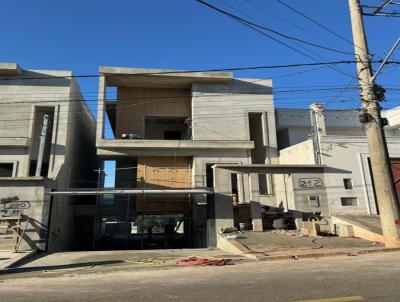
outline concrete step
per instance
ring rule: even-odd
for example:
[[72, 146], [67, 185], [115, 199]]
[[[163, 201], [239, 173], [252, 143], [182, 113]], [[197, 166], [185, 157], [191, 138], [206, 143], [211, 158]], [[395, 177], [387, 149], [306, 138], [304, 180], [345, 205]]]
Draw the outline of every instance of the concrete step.
[[352, 226], [354, 232], [354, 236], [360, 238], [372, 241], [379, 242], [383, 243], [384, 241], [382, 234], [380, 219], [380, 215], [333, 215], [332, 220], [333, 224], [337, 225], [341, 224], [348, 225]]

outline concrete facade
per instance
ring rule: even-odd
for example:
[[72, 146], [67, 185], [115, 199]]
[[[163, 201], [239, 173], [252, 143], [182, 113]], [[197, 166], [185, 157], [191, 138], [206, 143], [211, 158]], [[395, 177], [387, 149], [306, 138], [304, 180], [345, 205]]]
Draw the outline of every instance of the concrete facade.
[[[232, 73], [197, 73], [162, 70], [149, 70], [125, 68], [100, 67], [98, 117], [96, 142], [98, 155], [105, 160], [120, 160], [124, 158], [185, 156], [191, 158], [191, 188], [213, 187], [213, 173], [211, 167], [215, 164], [250, 164], [254, 162], [253, 150], [257, 149], [262, 158], [262, 164], [277, 162], [277, 149], [275, 125], [275, 117], [272, 92], [272, 82], [269, 80], [233, 78]], [[228, 215], [229, 225], [233, 224], [232, 209], [225, 213], [225, 209], [218, 210], [219, 205], [206, 196], [191, 194], [190, 199], [191, 231], [191, 246], [196, 247], [211, 245], [211, 237], [219, 226], [215, 224], [216, 215]], [[179, 139], [154, 139], [155, 135], [149, 136], [145, 129], [156, 129], [154, 125], [150, 128], [146, 123], [150, 116], [164, 121], [168, 118], [183, 117], [188, 121], [187, 131], [188, 135]], [[120, 129], [110, 138], [109, 128], [122, 123], [118, 119], [118, 104], [121, 100], [129, 111], [129, 106], [135, 107], [135, 119], [130, 122], [142, 127], [138, 139], [121, 139], [121, 134], [133, 128]], [[250, 205], [254, 196], [259, 195], [258, 177], [251, 182], [249, 175], [240, 173], [235, 176], [239, 203]], [[108, 87], [116, 87], [118, 97], [125, 95], [125, 100], [117, 99], [116, 105], [111, 104], [107, 96]], [[256, 130], [251, 130], [249, 118], [255, 115]], [[232, 208], [232, 189], [230, 184], [230, 200], [225, 206]], [[112, 106], [117, 107], [116, 122], [111, 111]], [[264, 199], [274, 199], [273, 193], [263, 194]], [[272, 183], [269, 177], [267, 187], [272, 191]], [[251, 135], [257, 135], [257, 144], [251, 139]], [[140, 96], [139, 91], [154, 91]], [[163, 94], [153, 98], [157, 91], [163, 91]], [[131, 90], [130, 97], [125, 94], [120, 92]], [[187, 106], [190, 108], [189, 113], [185, 113]], [[169, 129], [173, 126], [165, 126], [164, 129]]]
[[[65, 250], [73, 247], [73, 215], [72, 198], [56, 197], [52, 199], [45, 193], [51, 190], [61, 190], [73, 187], [93, 186], [93, 170], [96, 166], [95, 146], [95, 121], [84, 101], [77, 83], [72, 77], [71, 71], [27, 70], [23, 69], [13, 62], [5, 65], [0, 64], [0, 103], [2, 108], [0, 112], [0, 163], [14, 165], [10, 175], [4, 174], [0, 178], [0, 198], [5, 205], [11, 199], [23, 201], [29, 203], [29, 208], [14, 208], [13, 212], [3, 211], [2, 216], [13, 215], [25, 215], [29, 217], [32, 228], [28, 226], [29, 232], [25, 233], [22, 249], [34, 249]], [[40, 139], [40, 133], [44, 113], [49, 116], [50, 124], [45, 145], [44, 160], [40, 177], [34, 177]]]

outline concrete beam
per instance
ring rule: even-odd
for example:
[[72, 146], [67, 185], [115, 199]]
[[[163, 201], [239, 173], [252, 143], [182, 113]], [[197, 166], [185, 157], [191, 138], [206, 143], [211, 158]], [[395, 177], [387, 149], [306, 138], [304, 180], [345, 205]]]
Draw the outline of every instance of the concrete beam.
[[217, 164], [213, 166], [216, 168], [232, 171], [230, 173], [258, 174], [281, 174], [304, 173], [312, 173], [321, 172], [325, 168], [329, 168], [325, 165], [300, 165], [278, 164], [242, 164], [238, 165], [238, 164], [233, 165], [229, 164]]
[[67, 195], [72, 196], [72, 195], [76, 196], [85, 195], [107, 195], [111, 194], [126, 195], [140, 195], [144, 194], [149, 195], [167, 195], [174, 194], [172, 195], [203, 194], [213, 194], [212, 190], [206, 189], [153, 189], [155, 190], [149, 189], [125, 189], [103, 190], [88, 190], [76, 189], [72, 189], [67, 191], [55, 191], [46, 193], [49, 195]]
[[3, 137], [1, 138], [0, 139], [0, 147], [15, 147], [26, 148], [30, 147], [31, 143], [31, 139], [30, 139], [26, 137], [17, 137], [19, 138], [12, 137], [6, 138], [8, 137]]
[[233, 74], [229, 72], [204, 72], [176, 70], [156, 69], [131, 68], [115, 67], [105, 67], [101, 66], [99, 69], [99, 73], [105, 75], [107, 79], [107, 84], [110, 86], [144, 87], [164, 87], [168, 86], [181, 87], [188, 87], [195, 82], [220, 83], [227, 83], [233, 79]]
[[130, 150], [180, 150], [184, 149], [191, 150], [212, 150], [223, 149], [234, 150], [232, 149], [241, 150], [250, 150], [254, 148], [254, 142], [250, 141], [239, 141], [235, 140], [229, 141], [218, 141], [196, 140], [120, 140], [109, 140], [101, 139], [97, 141], [96, 146], [98, 149], [98, 155], [115, 155], [115, 153], [122, 153], [127, 152]]
[[5, 75], [18, 76], [22, 75], [22, 71], [18, 64], [16, 63], [0, 63], [0, 75]]

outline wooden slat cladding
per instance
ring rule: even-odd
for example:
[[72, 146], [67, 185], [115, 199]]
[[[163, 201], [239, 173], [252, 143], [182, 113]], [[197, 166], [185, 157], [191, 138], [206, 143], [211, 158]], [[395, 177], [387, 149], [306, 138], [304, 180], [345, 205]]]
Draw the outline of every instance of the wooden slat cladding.
[[128, 133], [137, 134], [144, 137], [144, 118], [146, 115], [161, 116], [190, 116], [191, 109], [190, 100], [190, 89], [172, 88], [146, 88], [118, 87], [116, 122], [116, 138], [119, 139], [123, 133]]
[[190, 167], [192, 161], [191, 157], [138, 157], [137, 184], [139, 188], [191, 188], [191, 183]]

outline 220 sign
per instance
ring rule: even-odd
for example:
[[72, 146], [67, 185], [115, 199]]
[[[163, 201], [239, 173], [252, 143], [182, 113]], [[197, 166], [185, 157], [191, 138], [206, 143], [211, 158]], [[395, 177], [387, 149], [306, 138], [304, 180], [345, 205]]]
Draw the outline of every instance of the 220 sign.
[[321, 179], [319, 178], [300, 178], [299, 181], [299, 187], [302, 188], [308, 188], [323, 187], [323, 183]]

